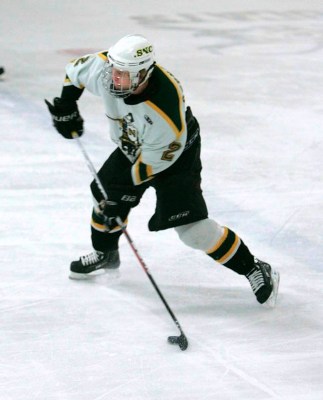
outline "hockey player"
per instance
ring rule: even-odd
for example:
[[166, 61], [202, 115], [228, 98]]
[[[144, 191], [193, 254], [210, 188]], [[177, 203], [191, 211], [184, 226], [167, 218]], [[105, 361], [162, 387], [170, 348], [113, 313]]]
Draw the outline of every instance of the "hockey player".
[[53, 103], [46, 101], [54, 126], [61, 135], [68, 139], [73, 139], [72, 132], [83, 133], [83, 121], [76, 103], [85, 89], [102, 98], [109, 123], [112, 140], [117, 146], [97, 173], [110, 200], [104, 200], [95, 180], [90, 184], [94, 202], [91, 225], [93, 251], [70, 264], [70, 278], [84, 279], [99, 269], [117, 269], [120, 264], [118, 244], [122, 231], [116, 220], [117, 215], [126, 224], [130, 210], [138, 205], [146, 189], [152, 186], [156, 192], [156, 209], [148, 224], [150, 232], [174, 228], [182, 242], [188, 246], [202, 251], [217, 262], [248, 279], [259, 303], [274, 306], [277, 295], [279, 276], [270, 265], [255, 258], [238, 235], [230, 229], [219, 224], [209, 217], [201, 188], [200, 132], [199, 125], [190, 108], [186, 106], [182, 87], [176, 78], [164, 68], [156, 63], [153, 45], [143, 36], [135, 34], [123, 37], [107, 51], [86, 55], [71, 62], [66, 66], [66, 78], [60, 97], [54, 98]]

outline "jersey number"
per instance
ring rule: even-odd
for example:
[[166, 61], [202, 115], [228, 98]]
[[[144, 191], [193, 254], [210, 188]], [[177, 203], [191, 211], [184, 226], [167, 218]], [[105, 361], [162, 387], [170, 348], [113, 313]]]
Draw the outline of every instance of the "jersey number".
[[174, 141], [168, 146], [168, 150], [165, 150], [162, 155], [161, 159], [165, 161], [172, 161], [174, 154], [172, 154], [181, 148], [181, 144], [178, 142]]
[[84, 56], [86, 57], [82, 57], [74, 61], [74, 67], [78, 66], [77, 65], [85, 63], [90, 57], [91, 56]]

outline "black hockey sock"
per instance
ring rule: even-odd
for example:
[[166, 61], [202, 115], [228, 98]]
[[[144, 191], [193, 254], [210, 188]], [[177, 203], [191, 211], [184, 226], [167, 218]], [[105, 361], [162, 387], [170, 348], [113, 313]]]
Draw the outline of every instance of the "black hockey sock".
[[241, 275], [245, 275], [249, 273], [254, 267], [254, 257], [250, 252], [248, 248], [243, 242], [241, 239], [240, 244], [240, 245], [233, 257], [230, 260], [223, 264], [226, 267]]
[[254, 266], [254, 256], [250, 252], [248, 248], [238, 236], [234, 232], [227, 228], [226, 228], [223, 236], [218, 242], [213, 249], [207, 253], [209, 256], [226, 267], [241, 275], [245, 275], [251, 271]]
[[91, 237], [92, 241], [92, 245], [95, 250], [104, 252], [118, 249], [118, 245], [119, 239], [122, 233], [122, 231], [121, 230], [113, 233], [103, 232], [96, 230], [92, 227], [91, 226], [91, 230], [92, 234]]

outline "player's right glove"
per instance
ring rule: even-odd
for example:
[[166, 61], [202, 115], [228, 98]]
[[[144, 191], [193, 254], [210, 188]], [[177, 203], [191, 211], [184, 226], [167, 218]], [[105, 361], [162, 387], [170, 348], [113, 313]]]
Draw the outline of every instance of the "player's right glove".
[[[98, 223], [105, 225], [108, 230], [112, 230], [119, 225], [117, 221], [118, 217], [123, 221], [126, 220], [131, 208], [136, 207], [139, 203], [145, 188], [140, 188], [127, 185], [114, 185], [116, 184], [107, 186], [107, 192], [109, 196], [109, 200], [101, 200], [94, 208], [93, 218], [99, 217]], [[95, 182], [92, 182], [91, 187], [93, 195], [98, 194], [96, 195], [100, 196]]]
[[83, 119], [80, 114], [76, 102], [67, 101], [63, 99], [57, 97], [53, 99], [53, 105], [47, 99], [45, 102], [51, 114], [52, 118], [53, 124], [57, 131], [63, 136], [68, 139], [73, 139], [72, 132], [76, 132], [80, 137], [83, 133]]
[[117, 220], [116, 220], [119, 215], [120, 211], [120, 208], [118, 203], [114, 201], [105, 200], [101, 200], [97, 207], [95, 211], [97, 215], [101, 217], [104, 222], [104, 224], [108, 230], [111, 230], [117, 226], [118, 226]]

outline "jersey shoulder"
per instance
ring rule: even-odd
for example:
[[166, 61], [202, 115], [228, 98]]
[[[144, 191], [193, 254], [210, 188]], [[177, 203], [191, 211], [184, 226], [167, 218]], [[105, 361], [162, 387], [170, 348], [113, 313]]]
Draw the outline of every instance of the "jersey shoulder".
[[167, 119], [171, 120], [176, 127], [178, 131], [182, 131], [184, 122], [183, 116], [185, 105], [185, 100], [182, 87], [179, 81], [168, 71], [159, 65], [156, 65], [152, 74], [152, 79], [156, 87], [156, 90], [152, 91], [147, 102], [148, 104]]
[[95, 94], [99, 94], [98, 89], [99, 85], [98, 81], [101, 74], [103, 65], [106, 61], [108, 56], [108, 51], [101, 51], [96, 53], [87, 54], [72, 60], [68, 63], [65, 69], [66, 73], [65, 81], [64, 82], [64, 86], [73, 85], [79, 88], [86, 88], [95, 93]]

